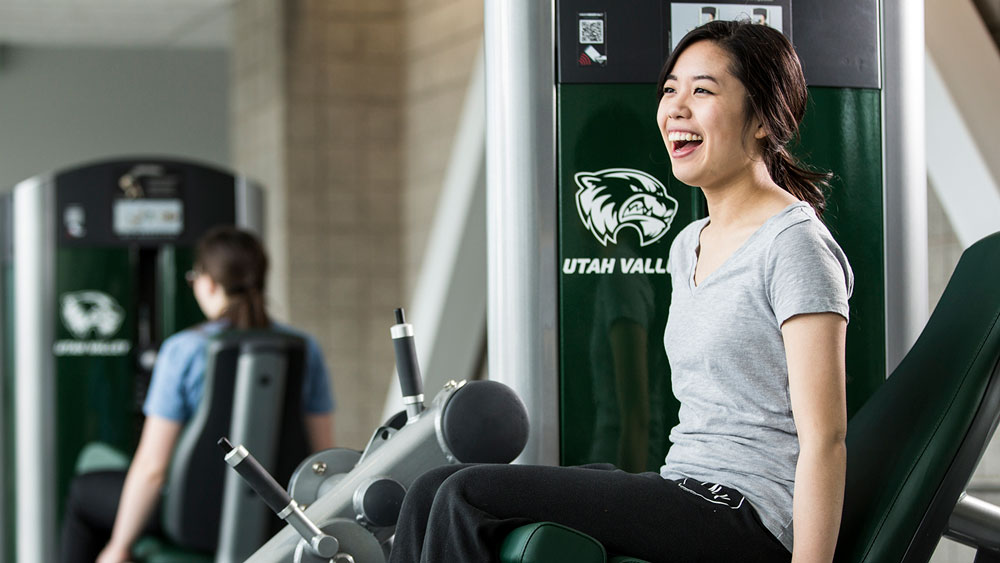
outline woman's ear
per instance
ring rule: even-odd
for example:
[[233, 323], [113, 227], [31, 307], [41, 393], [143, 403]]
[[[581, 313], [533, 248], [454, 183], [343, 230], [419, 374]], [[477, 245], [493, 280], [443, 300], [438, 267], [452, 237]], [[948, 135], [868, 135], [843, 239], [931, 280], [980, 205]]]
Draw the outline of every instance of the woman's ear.
[[754, 135], [755, 139], [761, 140], [769, 134], [762, 123], [758, 123], [758, 125]]

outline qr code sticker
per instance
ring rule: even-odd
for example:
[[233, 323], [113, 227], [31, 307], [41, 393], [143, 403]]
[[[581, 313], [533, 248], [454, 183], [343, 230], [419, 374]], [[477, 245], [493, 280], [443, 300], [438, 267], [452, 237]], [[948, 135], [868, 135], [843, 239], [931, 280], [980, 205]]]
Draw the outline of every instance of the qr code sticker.
[[579, 44], [604, 44], [604, 21], [593, 19], [581, 19], [579, 22]]

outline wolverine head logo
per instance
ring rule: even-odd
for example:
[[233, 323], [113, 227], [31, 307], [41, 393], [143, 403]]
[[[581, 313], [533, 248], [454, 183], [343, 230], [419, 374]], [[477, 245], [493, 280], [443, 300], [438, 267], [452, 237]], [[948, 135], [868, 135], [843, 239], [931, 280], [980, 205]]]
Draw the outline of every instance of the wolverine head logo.
[[578, 172], [574, 177], [578, 190], [576, 196], [577, 207], [581, 220], [602, 245], [607, 245], [609, 241], [617, 243], [617, 235], [622, 228], [631, 227], [638, 232], [641, 246], [646, 246], [659, 240], [669, 229], [678, 207], [678, 202], [668, 195], [665, 186], [651, 175], [637, 170], [621, 168], [614, 168], [593, 172]]
[[67, 329], [78, 339], [86, 338], [96, 333], [98, 337], [107, 338], [113, 335], [119, 328], [124, 320], [125, 313], [123, 308], [110, 296], [102, 292], [94, 291], [79, 291], [65, 294], [61, 298], [61, 315]]

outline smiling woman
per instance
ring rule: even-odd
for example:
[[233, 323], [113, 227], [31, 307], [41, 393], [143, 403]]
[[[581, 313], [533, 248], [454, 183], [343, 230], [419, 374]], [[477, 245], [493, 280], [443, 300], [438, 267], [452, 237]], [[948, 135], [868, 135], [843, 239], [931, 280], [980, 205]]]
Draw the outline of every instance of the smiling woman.
[[[779, 31], [746, 22], [712, 22], [695, 29], [681, 41], [662, 69], [657, 121], [676, 178], [703, 190], [710, 216], [687, 225], [674, 239], [666, 268], [672, 279], [671, 303], [664, 338], [675, 395], [681, 404], [678, 424], [670, 431], [672, 446], [659, 473], [630, 474], [608, 465], [576, 467], [502, 466], [449, 466], [430, 471], [411, 485], [402, 507], [390, 561], [394, 563], [496, 561], [498, 544], [510, 529], [527, 522], [549, 521], [575, 528], [599, 540], [611, 552], [628, 553], [650, 561], [832, 561], [843, 497], [846, 419], [844, 344], [853, 276], [847, 259], [817, 215], [823, 206], [822, 184], [827, 175], [808, 171], [789, 157], [784, 145], [794, 135], [805, 108], [805, 82], [792, 46]], [[611, 199], [607, 184], [589, 173], [576, 180], [592, 201]], [[581, 220], [593, 226], [592, 204], [581, 207]], [[615, 267], [613, 260], [588, 264], [586, 271]]]
[[[821, 215], [825, 206], [824, 189], [828, 188], [829, 173], [812, 171], [800, 164], [785, 148], [796, 134], [806, 109], [807, 89], [798, 58], [786, 37], [765, 26], [744, 28], [737, 34], [729, 32], [734, 22], [720, 22], [718, 26], [701, 26], [683, 38], [663, 67], [658, 84], [660, 100], [657, 121], [671, 157], [675, 176], [690, 185], [705, 187], [703, 182], [678, 175], [678, 166], [685, 167], [688, 163], [676, 160], [692, 155], [704, 139], [705, 130], [698, 127], [724, 127], [719, 132], [735, 146], [721, 147], [717, 152], [741, 159], [734, 167], [745, 166], [748, 160], [762, 159], [772, 180], [797, 198], [808, 203]], [[744, 128], [738, 135], [725, 128], [740, 124]]]

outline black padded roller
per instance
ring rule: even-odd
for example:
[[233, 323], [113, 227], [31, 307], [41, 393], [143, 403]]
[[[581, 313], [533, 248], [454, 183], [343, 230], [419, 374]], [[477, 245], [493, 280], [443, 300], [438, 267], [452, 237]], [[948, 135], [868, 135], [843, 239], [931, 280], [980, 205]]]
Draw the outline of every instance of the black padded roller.
[[504, 384], [493, 381], [472, 381], [457, 390], [446, 404], [442, 413], [442, 428], [445, 440], [452, 454], [462, 463], [508, 463], [514, 460], [523, 450], [528, 438], [529, 424], [525, 406], [513, 390]]
[[374, 526], [381, 527], [392, 526], [396, 524], [404, 497], [406, 492], [402, 485], [393, 479], [382, 478], [373, 482], [364, 490], [362, 504], [363, 517]]

